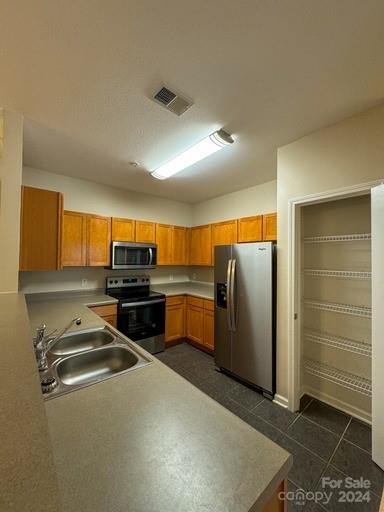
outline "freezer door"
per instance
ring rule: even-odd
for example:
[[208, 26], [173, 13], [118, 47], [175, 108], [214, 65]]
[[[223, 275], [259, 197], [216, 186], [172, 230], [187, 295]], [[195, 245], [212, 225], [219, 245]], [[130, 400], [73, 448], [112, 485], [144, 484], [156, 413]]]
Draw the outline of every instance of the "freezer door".
[[232, 335], [232, 372], [242, 378], [262, 388], [270, 393], [274, 393], [274, 360], [273, 339], [274, 335], [273, 322], [273, 245], [269, 242], [256, 243], [234, 244], [232, 255], [234, 269], [235, 306], [234, 317], [235, 326]]
[[215, 313], [214, 317], [215, 325], [215, 365], [218, 367], [231, 370], [231, 333], [229, 329], [230, 314], [230, 306], [228, 294], [229, 285], [228, 280], [230, 276], [232, 246], [228, 245], [224, 246], [215, 246], [215, 265], [214, 272], [215, 294]]

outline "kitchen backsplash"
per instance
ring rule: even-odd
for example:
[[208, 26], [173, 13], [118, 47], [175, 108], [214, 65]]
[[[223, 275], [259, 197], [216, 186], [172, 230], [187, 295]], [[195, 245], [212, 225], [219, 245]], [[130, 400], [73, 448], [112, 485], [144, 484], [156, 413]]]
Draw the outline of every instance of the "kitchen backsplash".
[[146, 269], [134, 271], [113, 271], [103, 268], [86, 267], [82, 268], [66, 268], [61, 271], [19, 272], [19, 290], [24, 293], [31, 293], [74, 290], [101, 289], [105, 287], [105, 280], [108, 275], [133, 275], [142, 273], [150, 275], [151, 281], [154, 284], [176, 282], [182, 282], [190, 280], [204, 281], [213, 282], [213, 269], [200, 267], [159, 267], [155, 269]]

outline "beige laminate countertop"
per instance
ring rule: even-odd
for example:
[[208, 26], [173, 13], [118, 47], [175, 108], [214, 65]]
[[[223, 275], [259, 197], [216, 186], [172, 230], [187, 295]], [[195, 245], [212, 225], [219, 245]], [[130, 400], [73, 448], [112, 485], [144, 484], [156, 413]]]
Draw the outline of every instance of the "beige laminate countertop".
[[[19, 424], [19, 429], [8, 431], [2, 459], [16, 466], [18, 471], [12, 475], [1, 473], [12, 486], [1, 498], [8, 507], [0, 508], [9, 511], [112, 512], [167, 512], [171, 510], [187, 512], [241, 512], [260, 510], [278, 485], [288, 474], [292, 456], [203, 393], [152, 356], [148, 366], [53, 399], [43, 402], [31, 343], [30, 332], [23, 298], [16, 294], [16, 298], [2, 302], [0, 297], [0, 311], [12, 309], [11, 318], [6, 319], [8, 338], [5, 343], [12, 363], [11, 343], [17, 344], [17, 355], [22, 358], [22, 368], [15, 374], [13, 384], [20, 378], [24, 386], [9, 393], [1, 381], [2, 402], [5, 406], [5, 421], [9, 427]], [[97, 327], [105, 323], [85, 306], [114, 301], [100, 293], [88, 295], [33, 297], [27, 299], [32, 329], [43, 321], [52, 329], [59, 328], [73, 316], [80, 315], [84, 319], [81, 328]], [[8, 366], [1, 374], [0, 380], [14, 373]], [[0, 317], [2, 330], [5, 318], [3, 313]]]
[[202, 298], [213, 300], [214, 298], [214, 287], [213, 283], [194, 281], [185, 281], [187, 282], [173, 283], [167, 283], [161, 284], [151, 285], [151, 289], [155, 291], [163, 293], [167, 296], [184, 295], [190, 295]]

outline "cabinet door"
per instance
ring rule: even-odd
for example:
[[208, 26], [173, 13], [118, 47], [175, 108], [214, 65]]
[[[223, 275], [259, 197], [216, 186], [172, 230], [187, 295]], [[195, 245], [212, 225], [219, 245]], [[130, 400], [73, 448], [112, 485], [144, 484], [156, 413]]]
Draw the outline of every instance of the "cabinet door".
[[117, 326], [117, 316], [115, 315], [108, 315], [110, 316], [106, 316], [102, 317], [104, 321], [108, 323], [112, 326], [116, 328]]
[[185, 314], [185, 309], [184, 304], [180, 304], [176, 305], [167, 305], [166, 308], [165, 336], [165, 341], [168, 342], [182, 338], [185, 336], [184, 322]]
[[276, 241], [277, 239], [277, 215], [276, 213], [273, 213], [269, 214], [263, 215], [263, 240], [268, 241]]
[[62, 263], [63, 267], [80, 266], [86, 266], [86, 247], [87, 243], [86, 234], [87, 215], [82, 213], [69, 211], [64, 211], [63, 222], [62, 256]]
[[187, 305], [187, 337], [193, 341], [198, 343], [203, 344], [204, 320], [204, 309], [200, 308], [191, 305]]
[[110, 253], [111, 231], [111, 218], [93, 215], [88, 215], [87, 234], [87, 262], [88, 266], [108, 266], [110, 263]]
[[175, 265], [187, 265], [187, 228], [178, 226], [173, 226], [172, 235], [172, 263]]
[[207, 346], [209, 349], [214, 350], [214, 312], [213, 312], [209, 310], [204, 310], [204, 331], [203, 329], [204, 335], [203, 342], [205, 346]]
[[212, 224], [212, 261], [214, 264], [214, 247], [221, 245], [229, 245], [237, 242], [237, 219], [228, 221]]
[[155, 243], [156, 236], [155, 231], [155, 223], [137, 220], [136, 223], [136, 242], [151, 243]]
[[56, 270], [61, 268], [61, 240], [62, 218], [63, 213], [62, 206], [62, 194], [57, 192], [28, 187], [22, 187], [21, 209], [20, 270]]
[[220, 245], [229, 245], [237, 242], [237, 219], [228, 221], [212, 224], [212, 242], [213, 246]]
[[194, 227], [190, 229], [190, 265], [212, 266], [212, 242], [211, 225], [202, 226]]
[[112, 218], [112, 241], [135, 241], [135, 221], [131, 219], [117, 218]]
[[172, 226], [163, 224], [156, 224], [156, 233], [157, 255], [157, 265], [168, 265], [172, 264]]
[[246, 242], [263, 241], [263, 215], [257, 215], [259, 216], [246, 217], [238, 220], [238, 242]]

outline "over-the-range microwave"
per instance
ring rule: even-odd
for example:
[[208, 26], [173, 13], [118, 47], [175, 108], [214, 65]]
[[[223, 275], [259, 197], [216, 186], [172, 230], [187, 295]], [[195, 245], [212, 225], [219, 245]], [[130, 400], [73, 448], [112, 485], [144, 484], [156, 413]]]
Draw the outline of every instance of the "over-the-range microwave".
[[111, 269], [124, 269], [129, 270], [149, 268], [155, 268], [157, 263], [157, 248], [156, 244], [115, 241], [111, 241]]

